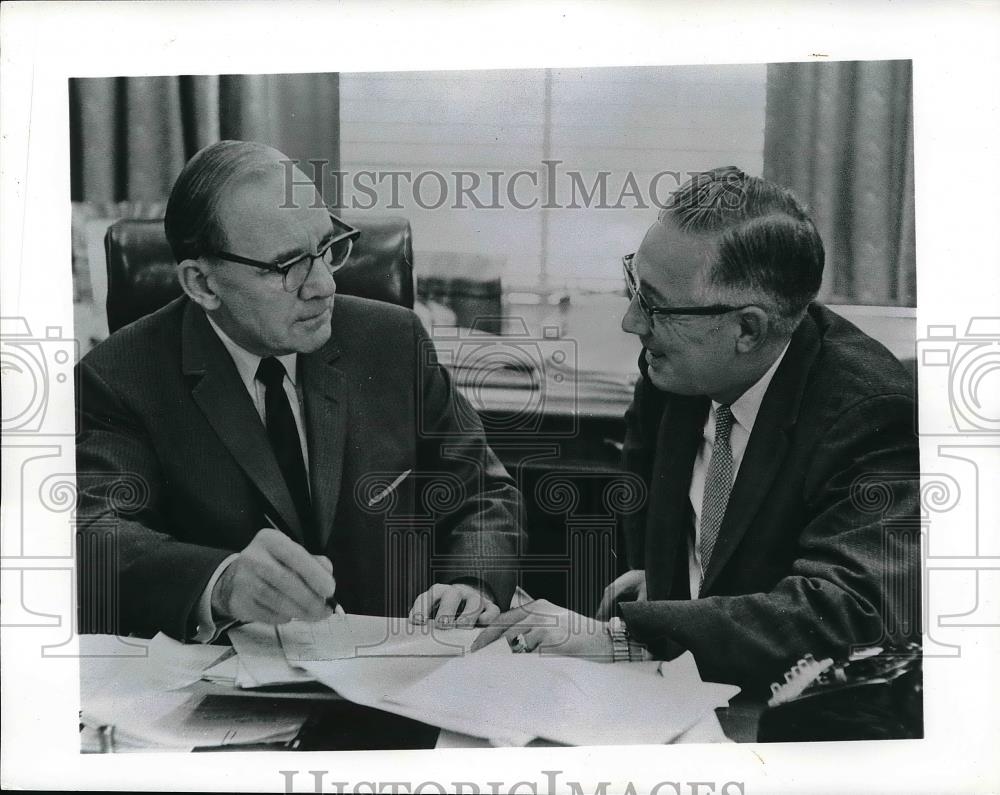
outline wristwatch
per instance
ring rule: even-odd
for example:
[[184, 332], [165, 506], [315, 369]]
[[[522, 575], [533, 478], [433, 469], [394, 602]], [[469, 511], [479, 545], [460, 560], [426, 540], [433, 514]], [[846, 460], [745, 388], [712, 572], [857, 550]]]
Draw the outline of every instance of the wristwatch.
[[635, 662], [654, 659], [645, 645], [631, 638], [625, 623], [620, 617], [614, 616], [607, 623], [607, 630], [611, 639], [613, 648], [613, 662]]

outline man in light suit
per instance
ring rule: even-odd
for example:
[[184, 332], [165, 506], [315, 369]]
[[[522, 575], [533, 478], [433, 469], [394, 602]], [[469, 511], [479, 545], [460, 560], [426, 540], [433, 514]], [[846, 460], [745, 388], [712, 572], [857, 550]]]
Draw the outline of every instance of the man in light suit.
[[673, 657], [690, 649], [705, 679], [735, 683], [756, 692], [805, 654], [845, 656], [852, 647], [901, 640], [919, 634], [919, 470], [911, 378], [884, 347], [814, 300], [821, 283], [824, 252], [814, 224], [788, 190], [730, 167], [700, 174], [680, 188], [624, 267], [632, 301], [621, 325], [642, 340], [641, 377], [628, 413], [623, 465], [649, 484], [648, 504], [625, 523], [630, 569], [607, 588], [596, 620], [538, 601], [503, 615], [476, 643], [482, 645], [503, 634], [525, 651], [538, 649], [605, 660]]
[[287, 181], [283, 154], [258, 144], [226, 140], [196, 153], [177, 179], [166, 210], [165, 226], [185, 296], [112, 335], [79, 363], [78, 506], [83, 580], [94, 581], [111, 555], [109, 594], [115, 595], [110, 630], [149, 635], [159, 630], [184, 640], [209, 641], [231, 622], [319, 619], [336, 609], [369, 614], [399, 614], [461, 625], [491, 620], [514, 592], [510, 564], [519, 550], [521, 498], [443, 369], [437, 363], [429, 339], [412, 311], [384, 303], [336, 295], [335, 270], [346, 261], [358, 233], [330, 213], [300, 171]]

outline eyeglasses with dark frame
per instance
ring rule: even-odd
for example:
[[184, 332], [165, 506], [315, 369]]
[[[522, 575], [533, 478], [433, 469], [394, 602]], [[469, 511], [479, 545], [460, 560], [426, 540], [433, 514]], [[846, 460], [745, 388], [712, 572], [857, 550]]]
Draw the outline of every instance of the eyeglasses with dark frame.
[[623, 256], [622, 261], [629, 298], [637, 300], [641, 310], [651, 326], [656, 315], [670, 316], [675, 315], [708, 316], [724, 314], [746, 308], [751, 305], [734, 306], [723, 304], [689, 307], [665, 307], [651, 305], [639, 290], [639, 282], [634, 263], [635, 252]]
[[334, 226], [334, 236], [323, 244], [316, 255], [305, 253], [280, 263], [266, 262], [223, 251], [215, 252], [208, 252], [208, 255], [232, 263], [245, 265], [280, 274], [282, 278], [285, 291], [294, 293], [298, 291], [307, 279], [316, 260], [323, 262], [331, 275], [346, 264], [350, 256], [354, 241], [360, 237], [361, 231], [349, 225], [328, 211], [329, 216]]

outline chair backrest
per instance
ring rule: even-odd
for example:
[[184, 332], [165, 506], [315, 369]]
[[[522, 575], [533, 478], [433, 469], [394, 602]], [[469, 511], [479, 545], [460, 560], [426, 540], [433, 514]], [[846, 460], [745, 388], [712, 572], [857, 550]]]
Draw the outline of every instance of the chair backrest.
[[[183, 293], [176, 277], [175, 262], [165, 234], [162, 220], [129, 220], [119, 221], [110, 226], [105, 236], [105, 248], [108, 274], [107, 313], [109, 331], [114, 331], [162, 307]], [[338, 292], [392, 303], [411, 308], [414, 304], [412, 236], [409, 220], [399, 217], [344, 218], [362, 232], [349, 261], [336, 275]]]

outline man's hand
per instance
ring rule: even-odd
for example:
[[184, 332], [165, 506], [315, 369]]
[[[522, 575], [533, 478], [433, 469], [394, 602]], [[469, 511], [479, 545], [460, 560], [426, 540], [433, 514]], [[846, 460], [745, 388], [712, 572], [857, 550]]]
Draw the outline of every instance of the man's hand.
[[273, 528], [262, 528], [251, 542], [223, 572], [212, 592], [212, 615], [219, 619], [263, 622], [269, 624], [282, 624], [292, 619], [319, 620], [335, 612], [325, 604], [327, 598], [334, 595], [336, 587], [331, 561], [323, 556], [315, 556], [286, 535]]
[[604, 589], [601, 602], [596, 614], [597, 621], [606, 621], [611, 618], [617, 601], [646, 601], [647, 595], [645, 570], [631, 570], [624, 573], [617, 578]]
[[605, 623], [576, 613], [543, 600], [536, 600], [501, 615], [477, 637], [471, 648], [475, 651], [502, 637], [508, 642], [517, 639], [514, 644], [515, 650], [530, 652], [542, 650], [548, 653], [589, 659], [608, 663], [613, 660], [613, 645]]
[[409, 620], [419, 625], [432, 621], [440, 628], [456, 627], [470, 628], [476, 625], [487, 625], [500, 615], [500, 611], [494, 602], [474, 587], [465, 583], [447, 584], [437, 583], [416, 598], [409, 614]]

